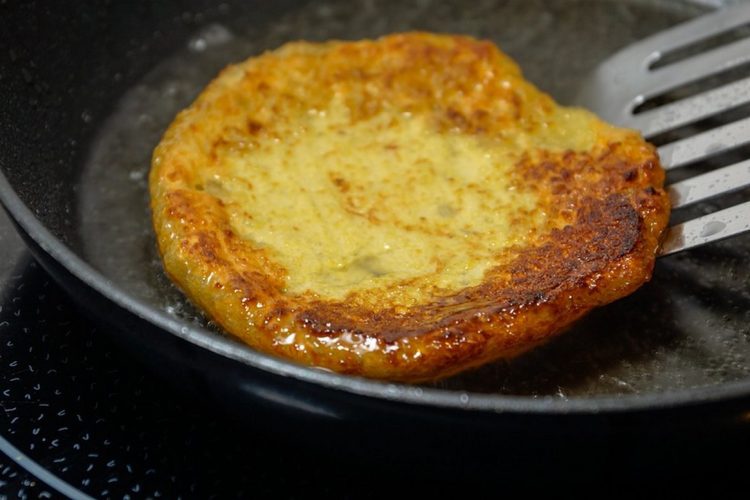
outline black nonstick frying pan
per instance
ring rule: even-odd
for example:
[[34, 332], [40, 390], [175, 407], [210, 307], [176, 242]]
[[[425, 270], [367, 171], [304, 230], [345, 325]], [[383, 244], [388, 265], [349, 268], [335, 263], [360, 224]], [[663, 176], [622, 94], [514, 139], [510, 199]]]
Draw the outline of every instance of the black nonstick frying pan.
[[586, 73], [618, 48], [711, 8], [701, 1], [428, 1], [306, 1], [184, 2], [176, 1], [0, 3], [0, 198], [37, 259], [86, 311], [108, 325], [118, 341], [162, 374], [201, 399], [244, 418], [261, 414], [314, 420], [321, 424], [390, 425], [462, 441], [472, 434], [488, 445], [520, 443], [527, 438], [566, 440], [601, 436], [674, 436], [706, 429], [748, 431], [750, 412], [750, 234], [659, 260], [652, 282], [628, 298], [594, 312], [561, 338], [512, 362], [497, 363], [444, 381], [421, 385], [400, 385], [336, 375], [259, 354], [215, 330], [183, 299], [162, 274], [151, 233], [146, 185], [150, 154], [167, 124], [223, 66], [292, 39], [362, 38], [411, 29], [465, 33], [494, 40], [520, 63], [527, 77], [564, 103], [570, 101]]

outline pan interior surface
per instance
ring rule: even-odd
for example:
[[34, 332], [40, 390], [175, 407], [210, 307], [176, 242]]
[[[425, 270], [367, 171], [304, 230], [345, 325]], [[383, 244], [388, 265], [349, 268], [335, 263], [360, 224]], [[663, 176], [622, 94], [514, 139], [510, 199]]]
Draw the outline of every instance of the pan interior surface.
[[[83, 257], [103, 275], [132, 296], [183, 321], [218, 332], [164, 276], [151, 228], [147, 184], [151, 153], [176, 113], [187, 106], [222, 67], [295, 39], [317, 40], [370, 38], [397, 31], [422, 30], [467, 34], [493, 40], [520, 64], [526, 77], [564, 104], [572, 99], [586, 74], [615, 50], [657, 31], [708, 10], [698, 2], [576, 0], [563, 2], [531, 1], [383, 1], [358, 0], [303, 3], [271, 22], [260, 24], [233, 15], [231, 6], [225, 10], [226, 22], [212, 22], [198, 28], [181, 49], [159, 63], [123, 95], [94, 137], [78, 180], [75, 212]], [[473, 393], [539, 397], [580, 398], [634, 394], [654, 394], [741, 381], [750, 378], [750, 234], [658, 261], [652, 281], [630, 297], [595, 311], [556, 341], [510, 362], [499, 362], [426, 386]], [[694, 208], [695, 215], [717, 207], [707, 203]], [[92, 120], [83, 110], [82, 121]]]

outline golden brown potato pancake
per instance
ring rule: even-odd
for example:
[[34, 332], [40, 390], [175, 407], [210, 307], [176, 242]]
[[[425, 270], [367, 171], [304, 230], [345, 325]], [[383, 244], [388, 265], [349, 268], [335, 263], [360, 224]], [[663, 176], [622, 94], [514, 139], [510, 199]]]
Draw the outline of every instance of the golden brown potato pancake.
[[443, 377], [496, 359], [514, 356], [553, 337], [590, 310], [631, 293], [650, 278], [660, 237], [669, 217], [669, 201], [662, 188], [664, 175], [654, 148], [633, 131], [612, 127], [585, 110], [562, 107], [522, 78], [518, 66], [491, 43], [461, 36], [408, 33], [355, 42], [293, 43], [224, 69], [189, 108], [178, 115], [154, 152], [150, 183], [154, 227], [166, 271], [178, 286], [218, 324], [257, 350], [337, 372], [401, 381], [419, 381]]

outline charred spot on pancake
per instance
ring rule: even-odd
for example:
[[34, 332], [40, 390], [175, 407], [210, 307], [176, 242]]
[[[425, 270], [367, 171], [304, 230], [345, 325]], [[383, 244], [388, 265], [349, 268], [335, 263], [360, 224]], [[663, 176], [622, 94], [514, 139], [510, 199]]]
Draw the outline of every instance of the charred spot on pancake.
[[294, 361], [343, 373], [412, 382], [443, 377], [493, 360], [515, 356], [554, 337], [587, 312], [630, 293], [650, 278], [658, 245], [669, 216], [669, 201], [663, 189], [664, 174], [654, 149], [635, 132], [610, 126], [584, 110], [560, 107], [524, 79], [517, 65], [490, 43], [460, 36], [407, 33], [354, 42], [292, 43], [225, 69], [171, 125], [154, 153], [150, 184], [154, 225], [165, 271], [221, 327], [256, 349]]

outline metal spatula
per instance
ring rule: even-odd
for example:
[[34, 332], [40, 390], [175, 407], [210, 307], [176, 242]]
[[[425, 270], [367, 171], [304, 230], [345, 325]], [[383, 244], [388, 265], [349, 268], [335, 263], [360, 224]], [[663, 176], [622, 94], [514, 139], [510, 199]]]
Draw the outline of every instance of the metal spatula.
[[[590, 109], [606, 120], [619, 125], [640, 130], [646, 139], [726, 114], [750, 102], [750, 65], [750, 36], [716, 47], [701, 49], [713, 45], [727, 34], [750, 24], [750, 2], [719, 10], [659, 33], [624, 49], [602, 63], [583, 84], [576, 103]], [[714, 128], [689, 130], [687, 136], [660, 146], [659, 153], [664, 169], [675, 169], [703, 161], [750, 143], [750, 117], [744, 117]], [[666, 255], [729, 237], [750, 230], [750, 200], [739, 204], [671, 227], [659, 255]], [[675, 209], [750, 186], [750, 156], [748, 159], [673, 184], [667, 187]], [[735, 80], [658, 107], [658, 100], [661, 96], [716, 75], [725, 74], [732, 69]], [[649, 100], [657, 104], [650, 109], [639, 112]], [[683, 58], [674, 62], [669, 62], [681, 53]]]

